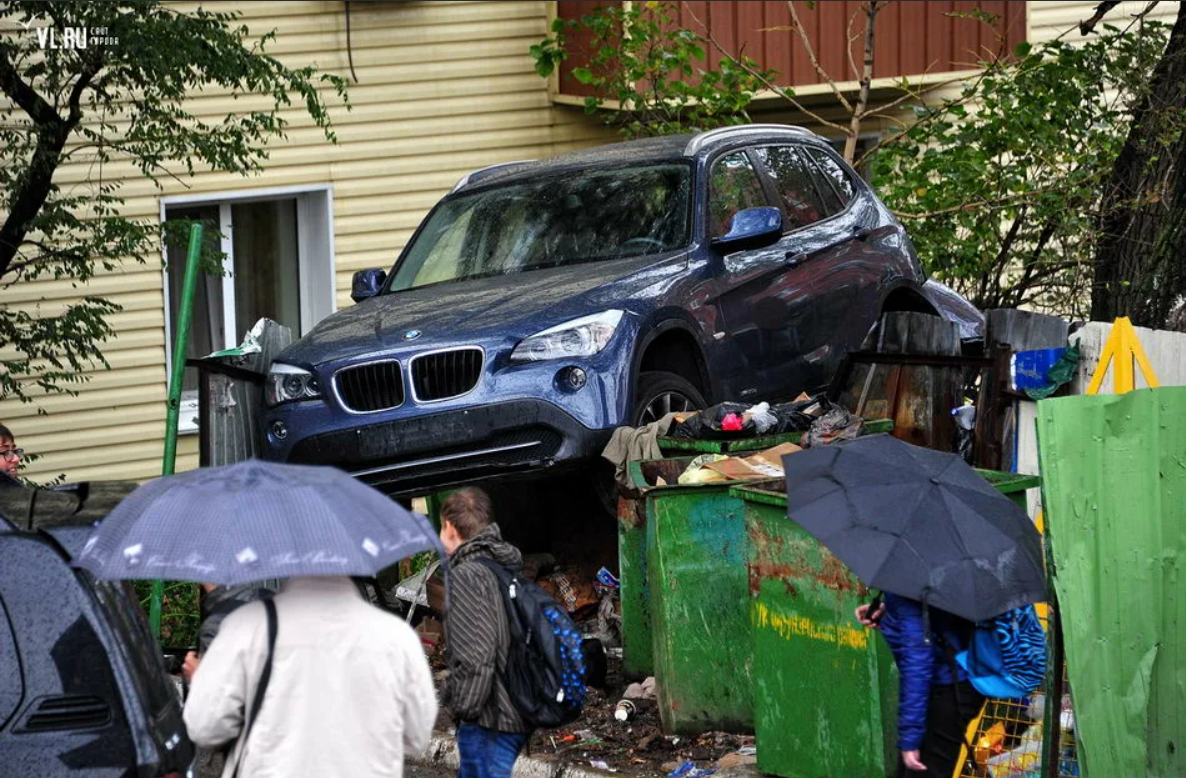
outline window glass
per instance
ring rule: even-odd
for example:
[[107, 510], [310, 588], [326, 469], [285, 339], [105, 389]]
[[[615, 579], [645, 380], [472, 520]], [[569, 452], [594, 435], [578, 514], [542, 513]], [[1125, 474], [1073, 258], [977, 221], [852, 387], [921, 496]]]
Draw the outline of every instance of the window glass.
[[297, 222], [297, 202], [295, 198], [238, 203], [231, 206], [236, 322], [238, 338], [264, 316], [290, 328], [295, 337], [302, 333]]
[[855, 195], [855, 188], [850, 176], [836, 160], [826, 153], [812, 148], [809, 152], [816, 163], [819, 173], [831, 184], [834, 191], [840, 198], [842, 206], [846, 207]]
[[710, 178], [709, 212], [712, 237], [723, 235], [728, 231], [733, 215], [742, 210], [768, 205], [757, 173], [744, 152], [735, 152], [714, 162]]
[[544, 179], [481, 190], [448, 199], [435, 209], [393, 273], [392, 291], [463, 279], [504, 275], [554, 267], [656, 254], [685, 247], [689, 243], [690, 167], [681, 163], [614, 169], [590, 169]]
[[771, 173], [780, 196], [785, 218], [784, 228], [789, 231], [804, 227], [830, 215], [834, 209], [830, 209], [818, 190], [810, 166], [794, 146], [772, 146], [758, 149], [759, 157]]

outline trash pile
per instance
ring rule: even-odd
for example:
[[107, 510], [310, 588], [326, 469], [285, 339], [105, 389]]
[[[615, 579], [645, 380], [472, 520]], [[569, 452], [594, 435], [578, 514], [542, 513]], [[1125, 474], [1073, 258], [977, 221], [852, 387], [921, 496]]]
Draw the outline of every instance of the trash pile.
[[605, 689], [590, 689], [585, 710], [578, 721], [563, 728], [535, 733], [529, 745], [529, 754], [536, 758], [630, 774], [666, 775], [675, 778], [704, 778], [726, 767], [756, 763], [756, 749], [753, 737], [716, 732], [684, 737], [664, 736], [660, 728], [654, 679], [650, 678], [640, 683], [628, 684], [620, 677], [620, 662], [612, 659]]
[[774, 405], [764, 402], [750, 406], [741, 403], [724, 402], [692, 415], [678, 417], [668, 431], [669, 437], [700, 440], [732, 440], [767, 435], [775, 435], [808, 430], [816, 420], [833, 408], [832, 404], [824, 397], [813, 398], [802, 393], [794, 402]]
[[[692, 460], [678, 479], [680, 485], [698, 484], [725, 481], [779, 478], [784, 476], [782, 458], [787, 455], [802, 451], [801, 447], [791, 443], [784, 443], [767, 450], [746, 456], [734, 456], [719, 454], [707, 454], [699, 456]], [[657, 479], [656, 485], [667, 485], [662, 477]]]

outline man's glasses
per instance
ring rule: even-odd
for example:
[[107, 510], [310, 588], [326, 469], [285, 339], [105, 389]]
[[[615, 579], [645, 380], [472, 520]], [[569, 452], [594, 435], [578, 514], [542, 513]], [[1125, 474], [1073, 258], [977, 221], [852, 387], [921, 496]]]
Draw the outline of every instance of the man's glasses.
[[10, 460], [23, 457], [25, 452], [24, 448], [12, 448], [14, 449], [0, 450], [0, 457], [6, 460]]

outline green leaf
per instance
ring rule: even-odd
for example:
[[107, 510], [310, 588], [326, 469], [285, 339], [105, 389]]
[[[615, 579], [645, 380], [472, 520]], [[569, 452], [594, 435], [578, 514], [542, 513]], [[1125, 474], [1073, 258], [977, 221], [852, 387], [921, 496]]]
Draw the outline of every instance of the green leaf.
[[1027, 57], [1030, 53], [1032, 49], [1032, 45], [1029, 42], [1023, 41], [1017, 44], [1014, 49], [1014, 55], [1020, 59]]
[[595, 77], [593, 73], [587, 68], [580, 67], [572, 69], [571, 75], [579, 82], [583, 84], [588, 84], [592, 83]]

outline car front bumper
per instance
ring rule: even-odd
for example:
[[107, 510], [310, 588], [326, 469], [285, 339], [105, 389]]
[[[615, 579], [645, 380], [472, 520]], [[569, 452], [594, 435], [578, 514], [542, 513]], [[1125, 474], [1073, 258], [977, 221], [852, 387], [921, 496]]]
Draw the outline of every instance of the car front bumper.
[[287, 449], [288, 463], [333, 465], [386, 492], [394, 494], [420, 493], [498, 475], [546, 468], [595, 454], [607, 443], [611, 430], [590, 430], [561, 409], [543, 400], [520, 399], [380, 422], [307, 436]]

